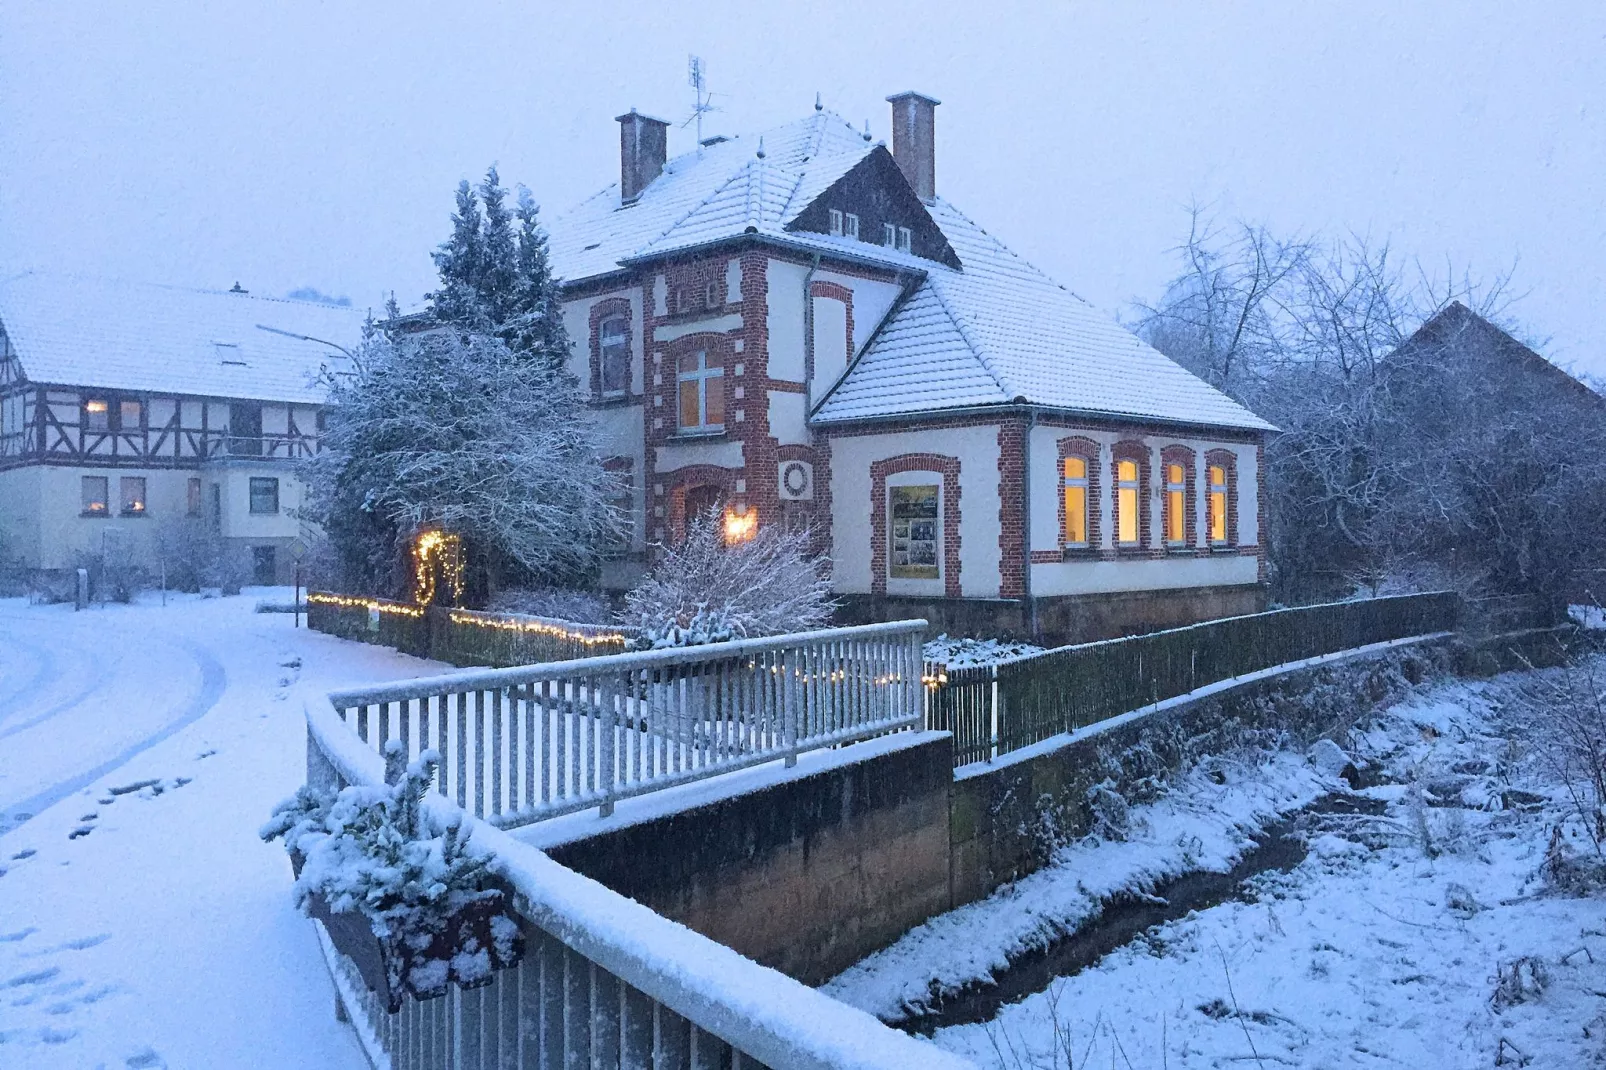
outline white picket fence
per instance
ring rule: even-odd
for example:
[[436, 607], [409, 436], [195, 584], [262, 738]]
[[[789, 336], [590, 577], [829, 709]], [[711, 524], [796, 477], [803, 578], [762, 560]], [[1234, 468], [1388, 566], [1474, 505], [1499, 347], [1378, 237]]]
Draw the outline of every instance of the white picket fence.
[[636, 652], [505, 669], [466, 672], [331, 693], [330, 702], [363, 741], [381, 753], [390, 739], [401, 740], [410, 758], [432, 747], [443, 757], [437, 790], [476, 816], [504, 829], [597, 805], [605, 815], [617, 800], [781, 758], [794, 763], [798, 754], [920, 725], [923, 713], [921, 648], [926, 622], [906, 621], [660, 651]]

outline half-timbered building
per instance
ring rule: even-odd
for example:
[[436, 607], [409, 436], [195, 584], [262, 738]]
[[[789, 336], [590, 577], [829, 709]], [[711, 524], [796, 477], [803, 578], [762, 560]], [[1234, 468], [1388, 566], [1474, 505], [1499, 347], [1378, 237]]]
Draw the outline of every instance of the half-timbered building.
[[84, 556], [111, 553], [154, 570], [180, 524], [203, 524], [218, 535], [250, 583], [287, 582], [293, 566], [287, 550], [302, 530], [296, 516], [302, 493], [293, 465], [316, 449], [324, 367], [340, 362], [360, 338], [363, 315], [352, 308], [257, 297], [242, 291], [201, 291], [28, 271], [0, 280], [0, 545], [26, 568], [50, 572], [69, 569]]
[[574, 373], [589, 385], [612, 467], [628, 478], [635, 525], [631, 555], [609, 569], [610, 584], [627, 585], [657, 547], [681, 538], [688, 518], [713, 507], [723, 511], [730, 538], [770, 523], [810, 529], [832, 563], [835, 587], [850, 619], [925, 616], [946, 629], [1064, 638], [1106, 635], [1256, 609], [1263, 603], [1262, 443], [1271, 426], [1181, 368], [1026, 262], [936, 193], [935, 99], [910, 92], [894, 96], [891, 149], [827, 110], [754, 136], [708, 139], [688, 153], [668, 158], [668, 124], [633, 111], [620, 116], [621, 179], [554, 223], [550, 246], [564, 290]]

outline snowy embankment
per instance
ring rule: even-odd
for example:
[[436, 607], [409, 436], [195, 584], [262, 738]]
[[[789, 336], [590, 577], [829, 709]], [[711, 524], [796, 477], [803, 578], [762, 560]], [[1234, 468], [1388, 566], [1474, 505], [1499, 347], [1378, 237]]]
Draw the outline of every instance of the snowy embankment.
[[928, 662], [946, 665], [950, 669], [967, 668], [993, 664], [1013, 658], [1042, 652], [1045, 648], [1027, 643], [989, 639], [955, 638], [942, 634], [924, 644], [923, 657]]
[[[996, 1067], [1175, 1067], [1369, 1065], [1406, 1067], [1581, 1066], [1606, 1058], [1606, 899], [1574, 896], [1553, 886], [1546, 854], [1558, 827], [1575, 857], [1598, 857], [1569, 812], [1568, 794], [1537, 758], [1531, 730], [1514, 726], [1504, 711], [1533, 675], [1517, 673], [1486, 684], [1447, 684], [1392, 709], [1347, 742], [1387, 782], [1358, 792], [1384, 807], [1382, 814], [1336, 813], [1303, 818], [1310, 853], [1295, 869], [1253, 877], [1239, 898], [1160, 926], [1083, 971], [1004, 1009], [992, 1022], [938, 1030], [939, 1045]], [[1195, 774], [1169, 798], [1139, 810], [1146, 826], [1142, 841], [1069, 847], [1054, 866], [975, 906], [938, 919], [830, 983], [829, 992], [883, 1013], [934, 979], [949, 986], [1002, 965], [1000, 951], [1024, 933], [1050, 933], [1084, 915], [1087, 903], [1131, 873], [1130, 889], [1151, 886], [1154, 858], [1171, 859], [1200, 832], [1197, 807], [1207, 804], [1212, 790]], [[1269, 801], [1339, 788], [1290, 754], [1258, 765], [1256, 780]], [[1216, 790], [1223, 804], [1240, 791], [1230, 778]]]
[[10, 828], [0, 832], [0, 1067], [366, 1067], [352, 1032], [333, 1018], [333, 992], [310, 925], [290, 904], [290, 872], [281, 846], [261, 843], [256, 832], [273, 806], [303, 781], [306, 764], [302, 693], [439, 672], [443, 666], [293, 628], [290, 615], [253, 613], [258, 597], [290, 593], [258, 590], [247, 596], [209, 601], [178, 596], [74, 613], [70, 606], [29, 606], [19, 600], [0, 601], [0, 810]]

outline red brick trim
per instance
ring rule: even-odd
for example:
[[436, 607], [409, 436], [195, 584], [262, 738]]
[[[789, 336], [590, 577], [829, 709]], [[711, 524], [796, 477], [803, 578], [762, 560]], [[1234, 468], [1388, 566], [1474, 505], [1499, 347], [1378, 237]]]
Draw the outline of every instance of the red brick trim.
[[[1174, 443], [1161, 449], [1161, 471], [1156, 482], [1161, 491], [1161, 549], [1170, 554], [1185, 553], [1201, 545], [1197, 534], [1198, 476], [1194, 449]], [[1183, 466], [1184, 497], [1183, 540], [1175, 545], [1168, 541], [1171, 503], [1166, 469], [1173, 464]]]
[[[673, 262], [665, 265], [663, 269], [666, 284], [665, 315], [660, 322], [676, 322], [725, 314], [730, 298], [726, 281], [729, 257], [716, 257], [708, 259]], [[744, 301], [747, 288], [743, 285]], [[712, 289], [712, 300], [707, 299]]]
[[784, 380], [770, 379], [765, 384], [766, 388], [772, 392], [800, 394], [806, 393], [806, 387], [805, 383]]
[[[1231, 451], [1222, 449], [1212, 449], [1205, 453], [1206, 467], [1205, 477], [1208, 484], [1208, 466], [1221, 466], [1224, 470], [1227, 488], [1227, 540], [1224, 546], [1235, 547], [1239, 544], [1238, 519], [1238, 502], [1237, 455]], [[1209, 533], [1208, 528], [1204, 533], [1203, 544], [1208, 545], [1222, 545], [1208, 543]]]
[[1026, 596], [1027, 518], [1025, 514], [1025, 481], [1027, 434], [1027, 421], [1017, 416], [1000, 422], [997, 433], [998, 463], [1000, 577], [999, 598], [1020, 599]]
[[1267, 524], [1268, 510], [1267, 504], [1265, 450], [1263, 445], [1257, 445], [1256, 450], [1257, 524], [1257, 535], [1256, 548], [1258, 560], [1257, 579], [1260, 584], [1267, 584], [1269, 579], [1268, 560], [1268, 550], [1269, 536]]
[[929, 471], [942, 476], [943, 574], [945, 597], [961, 598], [960, 513], [959, 459], [935, 454], [920, 453], [901, 455], [871, 463], [871, 548], [872, 592], [880, 596], [886, 593], [888, 577], [888, 541], [887, 522], [889, 507], [887, 478], [896, 473]]
[[[1101, 509], [1100, 446], [1097, 441], [1081, 436], [1070, 436], [1058, 440], [1055, 479], [1058, 524], [1057, 537], [1061, 550], [1053, 551], [1047, 561], [1056, 561], [1071, 557], [1086, 557], [1098, 555], [1102, 547]], [[1087, 463], [1087, 524], [1088, 546], [1076, 547], [1066, 545], [1065, 536], [1067, 529], [1064, 488], [1064, 460], [1072, 456], [1084, 458]]]
[[[603, 400], [600, 340], [600, 328], [603, 321], [622, 314], [630, 325], [629, 333], [633, 338], [635, 331], [634, 317], [629, 298], [611, 297], [592, 304], [589, 314], [589, 360], [590, 388], [593, 399]], [[624, 397], [630, 397], [632, 390], [634, 353], [631, 353], [631, 363], [627, 365]]]
[[[1183, 437], [1238, 444], [1259, 444], [1264, 433], [1206, 425], [1184, 426], [1088, 416], [1075, 416], [1040, 413], [1035, 418], [1036, 426], [1088, 431], [1109, 431], [1129, 436], [1148, 437], [1170, 441]], [[916, 430], [929, 430], [992, 425], [1021, 413], [1020, 408], [1000, 406], [995, 413], [958, 416], [918, 416], [896, 417], [845, 425], [827, 424], [820, 427], [820, 432], [836, 437], [851, 437]]]
[[[1112, 544], [1118, 556], [1152, 556], [1151, 527], [1152, 522], [1150, 456], [1149, 448], [1141, 441], [1126, 439], [1113, 444], [1110, 451], [1111, 460], [1108, 471], [1112, 489]], [[1138, 509], [1138, 541], [1135, 545], [1120, 543], [1119, 482], [1119, 466], [1122, 461], [1136, 462], [1138, 475], [1137, 501]]]
[[813, 550], [828, 572], [832, 569], [831, 560], [833, 545], [833, 527], [834, 523], [832, 473], [832, 444], [829, 438], [822, 437], [816, 442], [814, 467], [815, 487], [814, 505], [815, 510]]
[[816, 451], [815, 447], [804, 444], [781, 444], [776, 447], [777, 461], [800, 460], [814, 462]]

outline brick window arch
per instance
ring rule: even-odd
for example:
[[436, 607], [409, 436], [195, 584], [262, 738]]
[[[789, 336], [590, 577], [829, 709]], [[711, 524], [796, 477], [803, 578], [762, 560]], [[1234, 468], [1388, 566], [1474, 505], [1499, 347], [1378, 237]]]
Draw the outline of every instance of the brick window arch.
[[1193, 449], [1180, 445], [1171, 445], [1162, 449], [1160, 478], [1162, 523], [1162, 546], [1173, 553], [1198, 545], [1197, 532], [1198, 486], [1195, 455]]
[[960, 527], [961, 509], [959, 478], [960, 462], [958, 458], [934, 454], [922, 453], [900, 455], [871, 463], [871, 550], [872, 594], [886, 595], [890, 567], [889, 544], [889, 519], [891, 504], [887, 480], [891, 475], [908, 472], [930, 472], [940, 480], [941, 574], [945, 596], [955, 598], [961, 597]]
[[[1100, 448], [1096, 441], [1082, 436], [1071, 436], [1058, 440], [1058, 511], [1061, 545], [1066, 550], [1095, 552], [1101, 547]], [[1076, 513], [1079, 498], [1081, 506], [1080, 517]], [[1073, 537], [1082, 534], [1080, 541]]]
[[687, 466], [666, 474], [668, 506], [668, 531], [671, 544], [678, 545], [685, 539], [689, 523], [708, 508], [720, 509], [734, 502], [737, 471], [719, 466], [698, 464]]
[[608, 298], [595, 303], [589, 313], [589, 363], [591, 392], [594, 398], [614, 399], [628, 396], [631, 388], [633, 357], [631, 340], [633, 332], [632, 308], [628, 298]]
[[1111, 450], [1110, 476], [1112, 487], [1112, 532], [1117, 553], [1135, 553], [1145, 551], [1150, 546], [1151, 526], [1149, 451], [1141, 441], [1125, 440], [1115, 444]]
[[1238, 499], [1237, 456], [1232, 450], [1214, 449], [1207, 452], [1205, 458], [1206, 467], [1205, 474], [1207, 501], [1205, 538], [1208, 545], [1214, 547], [1229, 547], [1238, 545]]

